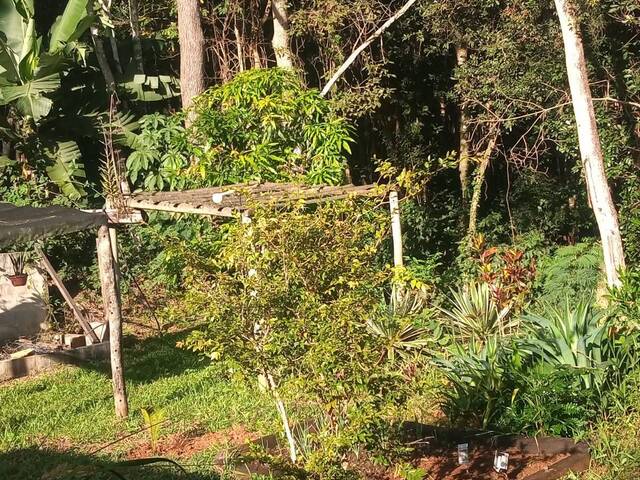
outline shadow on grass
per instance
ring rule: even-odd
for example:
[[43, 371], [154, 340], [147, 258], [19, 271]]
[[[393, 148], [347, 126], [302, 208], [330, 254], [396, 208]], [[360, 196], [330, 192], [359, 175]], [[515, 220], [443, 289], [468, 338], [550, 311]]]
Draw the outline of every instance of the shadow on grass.
[[[178, 347], [175, 344], [189, 336], [189, 330], [176, 333], [166, 334], [161, 337], [157, 336], [139, 340], [134, 337], [125, 337], [124, 344], [123, 358], [126, 383], [130, 382], [142, 384], [149, 383], [159, 379], [180, 375], [189, 370], [199, 370], [208, 365], [202, 356]], [[110, 377], [110, 366], [108, 361], [87, 364], [83, 367], [92, 367]]]
[[0, 453], [0, 480], [86, 480], [90, 479], [103, 480], [113, 479], [120, 480], [219, 480], [219, 476], [213, 472], [209, 474], [186, 472], [174, 465], [167, 463], [147, 465], [125, 465], [90, 456], [69, 451], [59, 451], [32, 447], [30, 448]]

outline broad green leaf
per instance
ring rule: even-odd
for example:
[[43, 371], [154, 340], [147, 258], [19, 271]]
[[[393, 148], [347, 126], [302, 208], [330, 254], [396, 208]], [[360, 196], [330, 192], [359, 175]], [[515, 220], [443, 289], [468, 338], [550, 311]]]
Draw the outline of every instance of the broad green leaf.
[[[1, 72], [8, 72], [10, 81], [15, 82], [20, 81], [19, 65], [23, 59], [29, 55], [35, 44], [35, 22], [32, 14], [21, 15], [20, 11], [16, 8], [16, 4], [11, 0], [0, 0], [0, 64]], [[31, 12], [34, 10], [31, 5]]]
[[[51, 29], [51, 34], [49, 48], [50, 53], [60, 52], [68, 42], [74, 39], [74, 35], [78, 35], [77, 30], [80, 23], [88, 16], [88, 12], [87, 8], [89, 4], [89, 0], [69, 0], [62, 15], [57, 18]], [[84, 25], [85, 30], [90, 25]]]
[[44, 96], [44, 94], [54, 91], [60, 86], [60, 79], [58, 75], [54, 74], [46, 77], [32, 80], [22, 85], [12, 85], [0, 87], [0, 105], [4, 105], [15, 102], [16, 108], [24, 115], [31, 116], [37, 122], [49, 113], [53, 104], [52, 100]]
[[71, 199], [78, 199], [85, 195], [85, 191], [78, 179], [82, 179], [86, 178], [84, 168], [78, 164], [81, 154], [76, 143], [72, 141], [59, 142], [55, 150], [49, 152], [51, 158], [54, 162], [53, 166], [47, 168], [47, 173], [52, 181], [57, 184], [63, 193]]

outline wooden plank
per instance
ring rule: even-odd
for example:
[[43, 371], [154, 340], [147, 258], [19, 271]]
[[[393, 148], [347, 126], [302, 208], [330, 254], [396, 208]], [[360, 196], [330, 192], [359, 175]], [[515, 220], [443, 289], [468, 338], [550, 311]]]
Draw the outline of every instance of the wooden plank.
[[161, 204], [154, 203], [147, 201], [139, 201], [131, 198], [128, 202], [128, 206], [142, 210], [147, 210], [164, 211], [174, 213], [186, 213], [210, 216], [229, 217], [234, 217], [233, 213], [226, 211], [222, 208], [218, 207], [204, 207], [198, 208], [185, 204], [181, 205]]
[[[292, 202], [301, 201], [310, 204], [332, 201], [359, 195], [374, 195], [377, 185], [356, 186], [352, 185], [340, 186], [312, 186], [293, 184], [282, 184], [264, 183], [254, 185], [238, 184], [221, 187], [200, 189], [180, 192], [156, 192], [149, 194], [138, 194], [128, 197], [127, 206], [144, 210], [153, 210], [177, 213], [188, 213], [211, 216], [232, 217], [249, 209], [248, 205], [253, 203], [271, 205], [275, 207], [282, 207]], [[211, 198], [214, 193], [221, 193], [236, 190], [233, 194], [225, 196], [221, 203], [214, 203]]]
[[126, 418], [128, 414], [128, 403], [126, 393], [122, 355], [122, 317], [121, 304], [117, 279], [116, 266], [112, 252], [109, 230], [106, 225], [99, 228], [97, 239], [97, 253], [100, 278], [105, 317], [109, 324], [111, 368], [115, 411], [118, 418]]
[[100, 341], [96, 334], [92, 329], [89, 323], [85, 317], [82, 311], [77, 304], [64, 285], [61, 279], [48, 259], [40, 247], [35, 248], [42, 259], [42, 261], [44, 266], [51, 278], [53, 282], [59, 290], [67, 303], [70, 307], [75, 317], [81, 326], [85, 334], [89, 336], [94, 343], [100, 343]]

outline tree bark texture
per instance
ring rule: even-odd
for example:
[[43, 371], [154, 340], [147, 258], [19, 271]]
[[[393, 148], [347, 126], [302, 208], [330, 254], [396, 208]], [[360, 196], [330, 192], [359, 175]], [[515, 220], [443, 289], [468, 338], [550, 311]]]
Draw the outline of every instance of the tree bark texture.
[[196, 96], [203, 92], [205, 88], [204, 67], [204, 37], [201, 24], [198, 0], [177, 0], [179, 38], [180, 52], [180, 78], [182, 105], [184, 109], [188, 109]]
[[287, 9], [287, 0], [272, 0], [272, 8], [271, 8], [273, 24], [273, 30], [272, 45], [274, 52], [277, 66], [283, 68], [293, 69], [293, 57], [290, 46], [288, 14]]
[[554, 0], [563, 35], [567, 70], [573, 106], [576, 120], [580, 150], [589, 198], [599, 229], [602, 245], [606, 273], [609, 286], [620, 286], [619, 271], [625, 268], [625, 260], [617, 213], [608, 184], [589, 83], [586, 61], [575, 8], [569, 0]]
[[93, 25], [90, 28], [91, 37], [94, 45], [94, 49], [98, 63], [100, 69], [106, 82], [107, 88], [110, 93], [115, 93], [116, 89], [116, 83], [114, 75], [105, 52], [103, 40], [99, 35], [97, 26]]
[[125, 385], [122, 352], [122, 321], [121, 304], [118, 286], [116, 266], [113, 256], [109, 229], [106, 224], [99, 228], [97, 240], [97, 252], [105, 319], [109, 325], [111, 363], [112, 381], [116, 416], [121, 419], [128, 417], [128, 404]]
[[[470, 166], [468, 134], [468, 113], [466, 105], [462, 102], [459, 108], [459, 122], [458, 126], [459, 146], [459, 174], [463, 206], [467, 205], [469, 193], [469, 174]], [[466, 63], [468, 56], [468, 50], [466, 46], [462, 45], [456, 45], [456, 52], [457, 64], [459, 68]]]
[[469, 207], [469, 220], [467, 233], [469, 238], [473, 237], [477, 230], [477, 220], [481, 197], [487, 169], [498, 139], [499, 133], [498, 129], [496, 128], [492, 135], [486, 148], [474, 173], [473, 192]]
[[139, 17], [139, 5], [138, 0], [129, 0], [130, 23], [131, 29], [131, 35], [133, 43], [133, 57], [136, 67], [136, 73], [140, 74], [144, 73], [144, 66], [140, 24]]

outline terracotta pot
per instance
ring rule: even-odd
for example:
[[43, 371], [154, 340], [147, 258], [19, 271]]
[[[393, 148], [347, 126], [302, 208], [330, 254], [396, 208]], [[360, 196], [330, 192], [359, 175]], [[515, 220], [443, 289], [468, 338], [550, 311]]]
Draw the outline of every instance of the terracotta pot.
[[20, 274], [14, 275], [9, 275], [8, 277], [14, 287], [16, 287], [25, 286], [27, 282], [28, 276], [28, 274], [24, 273]]

